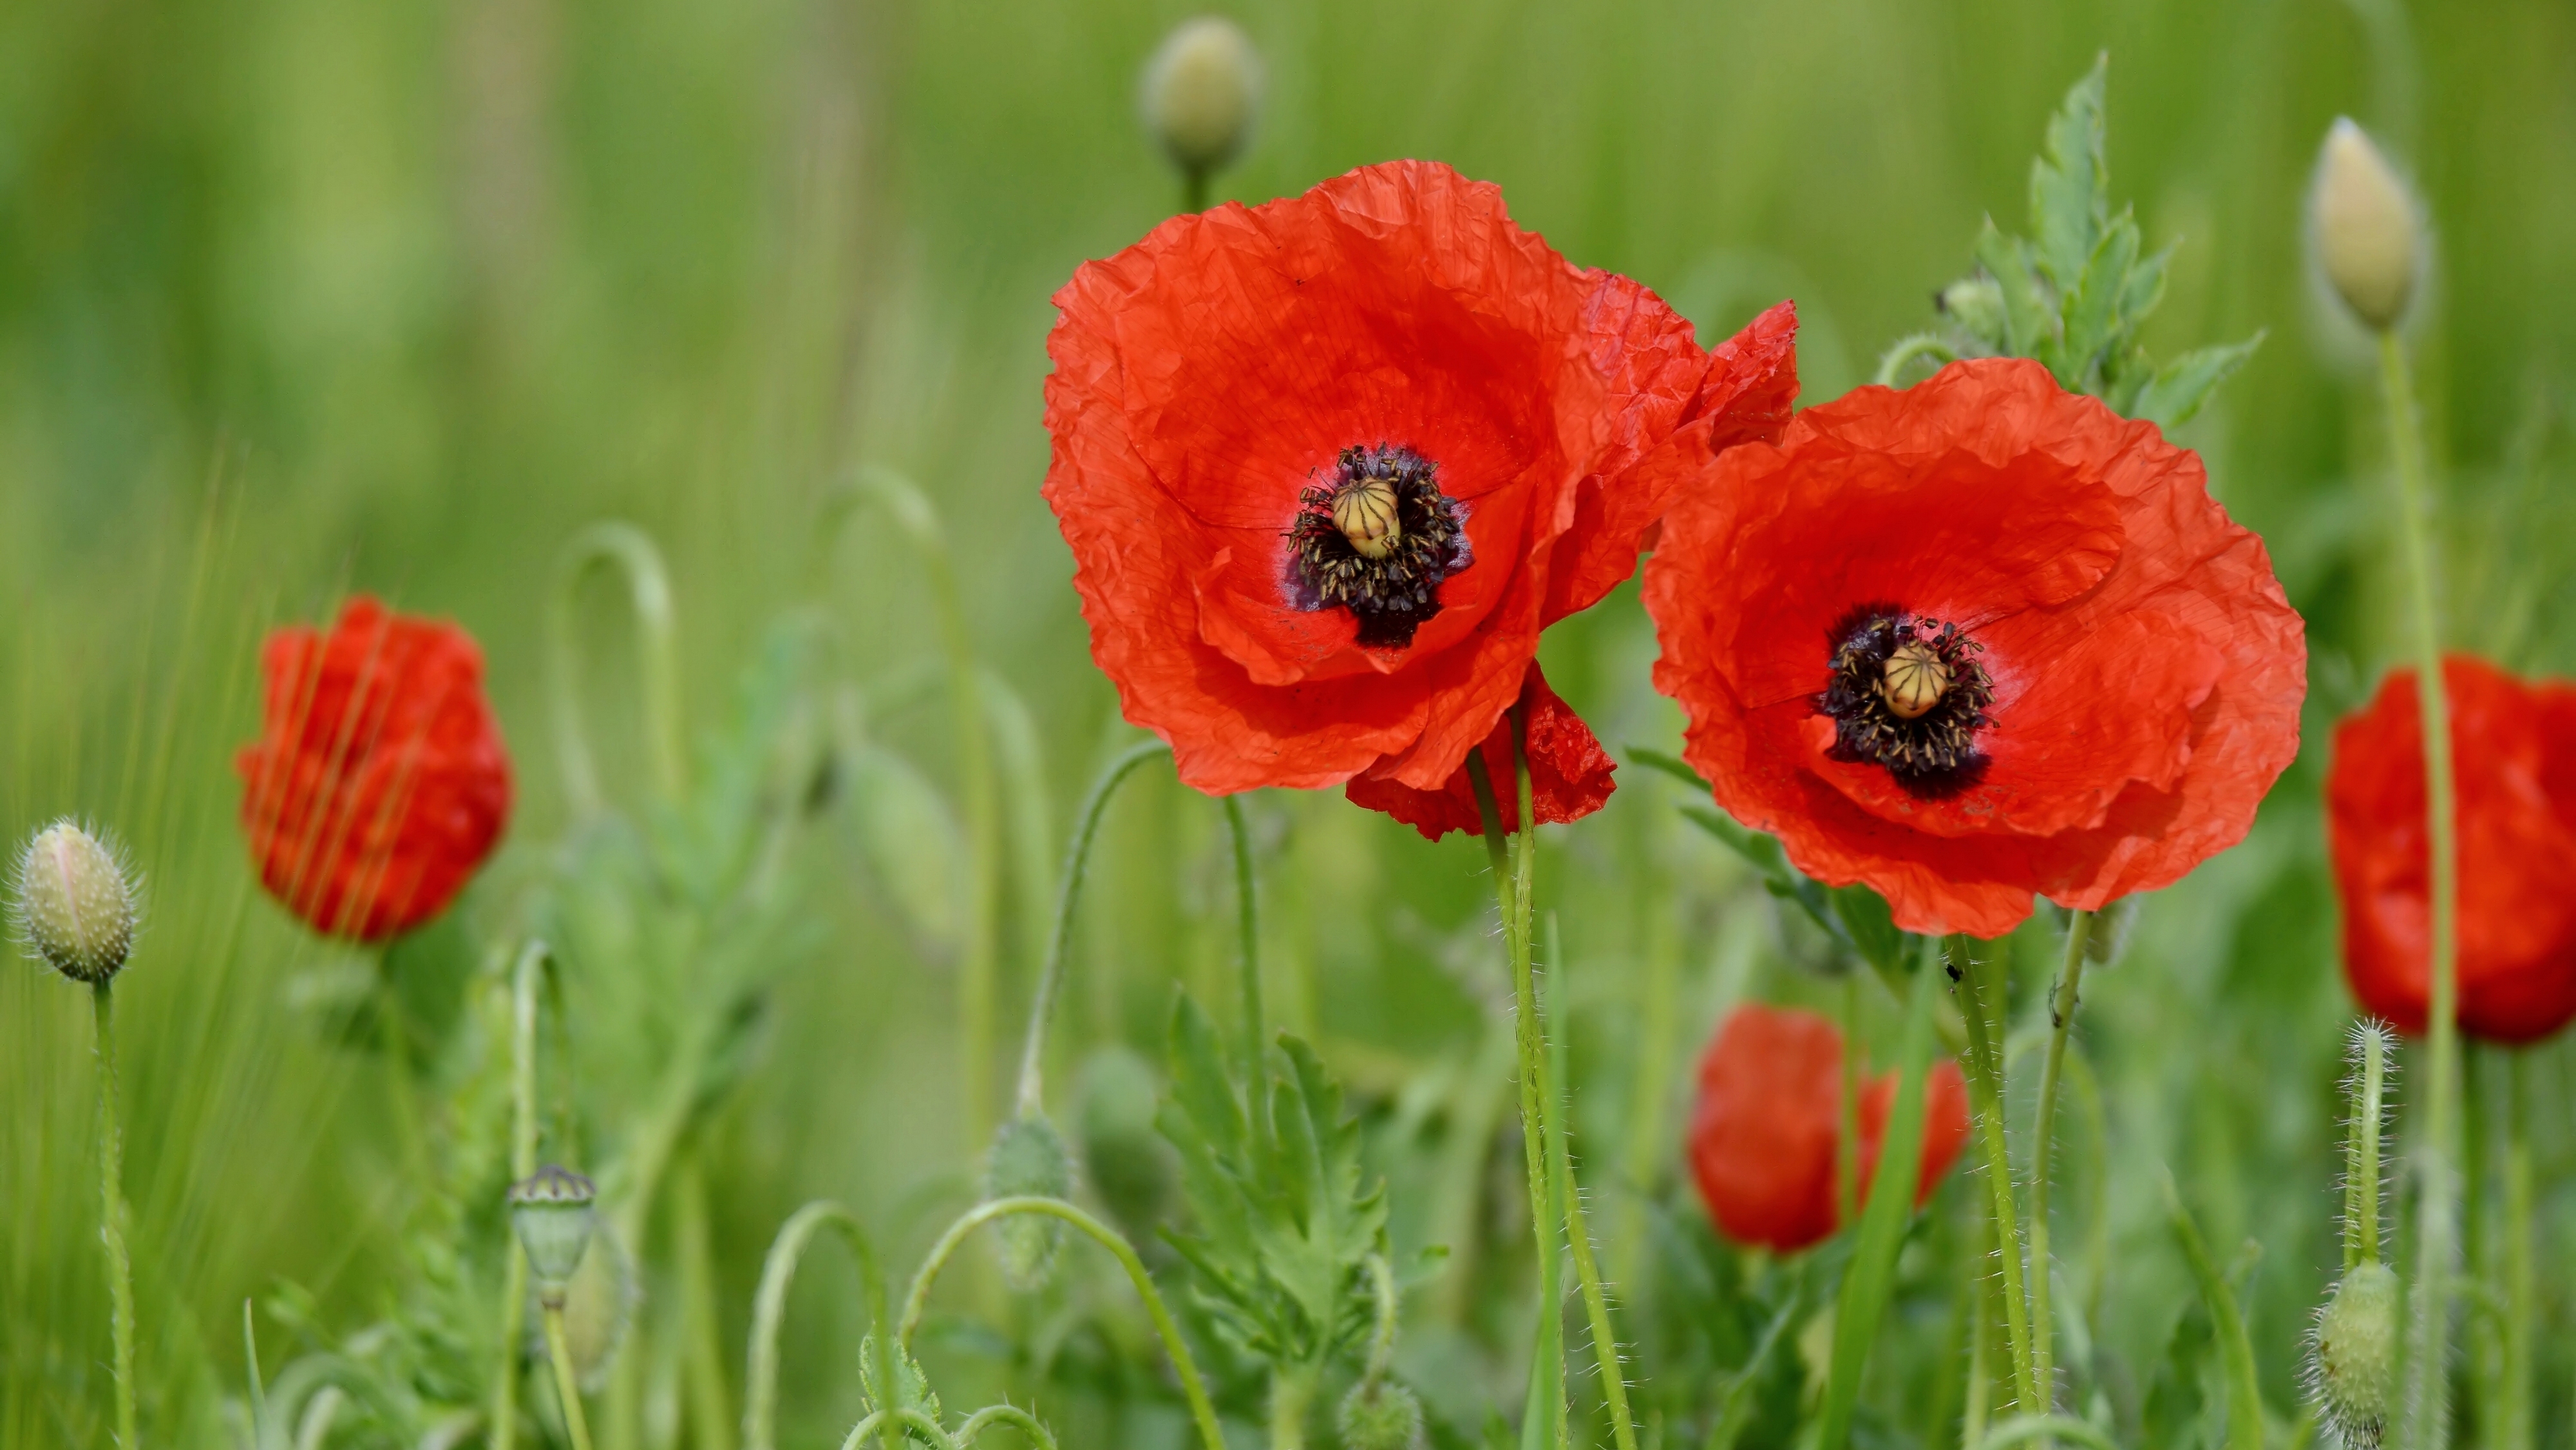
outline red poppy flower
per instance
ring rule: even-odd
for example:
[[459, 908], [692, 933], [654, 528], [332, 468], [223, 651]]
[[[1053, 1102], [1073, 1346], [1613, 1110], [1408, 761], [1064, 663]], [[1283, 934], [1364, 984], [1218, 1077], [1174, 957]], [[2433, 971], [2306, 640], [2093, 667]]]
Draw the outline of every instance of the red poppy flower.
[[444, 909], [487, 856], [507, 822], [512, 790], [508, 758], [482, 687], [482, 653], [470, 636], [450, 623], [394, 614], [370, 597], [352, 599], [328, 634], [304, 625], [277, 629], [264, 647], [265, 717], [262, 737], [236, 757], [245, 785], [241, 820], [266, 889], [307, 923], [329, 935], [374, 942], [414, 927]]
[[[1536, 660], [1529, 662], [1518, 703], [1525, 722], [1525, 748], [1530, 770], [1533, 814], [1541, 824], [1575, 821], [1602, 807], [1614, 789], [1615, 764], [1579, 716], [1548, 687]], [[1361, 776], [1349, 780], [1344, 793], [1353, 803], [1390, 814], [1435, 842], [1452, 829], [1482, 836], [1483, 822], [1470, 775], [1463, 762], [1438, 791], [1419, 790], [1385, 777]], [[1505, 832], [1519, 830], [1511, 719], [1507, 712], [1480, 746]]]
[[1663, 647], [1654, 680], [1689, 716], [1686, 753], [1737, 821], [1778, 835], [1798, 868], [1830, 884], [1869, 883], [1908, 931], [1999, 936], [2029, 916], [2034, 891], [2085, 910], [2172, 882], [2246, 833], [2262, 796], [2295, 754], [2305, 669], [2303, 627], [2274, 577], [2262, 543], [2209, 498], [2199, 458], [2087, 397], [2064, 393], [2036, 362], [2000, 359], [1954, 363], [1907, 392], [1870, 386], [1798, 415], [1779, 444], [1726, 452], [1668, 516], [1643, 589]]
[[1181, 779], [1206, 792], [1341, 784], [1362, 773], [1438, 793], [1518, 694], [1541, 627], [1598, 599], [1632, 570], [1641, 537], [1717, 448], [1775, 432], [1795, 390], [1792, 311], [1783, 303], [1713, 354], [1696, 346], [1690, 325], [1634, 280], [1573, 266], [1510, 220], [1498, 190], [1430, 162], [1367, 166], [1291, 199], [1174, 218], [1116, 257], [1084, 264], [1058, 296], [1045, 415], [1054, 446], [1045, 492], [1070, 546], [1095, 660], [1117, 685], [1126, 717], [1171, 743]]
[[[2576, 793], [2576, 686], [2525, 683], [2480, 660], [2455, 654], [2445, 660], [2454, 747], [2459, 836], [2458, 1019], [2465, 1031], [2516, 1044], [2549, 1036], [2576, 1013]], [[2410, 1032], [2422, 1032], [2428, 1018], [2429, 860], [2422, 732], [2415, 672], [2401, 669], [2390, 676], [2370, 705], [2338, 726], [2326, 792], [2332, 860], [2343, 908], [2346, 976], [2360, 1004]]]
[[[1836, 1179], [1840, 1139], [1843, 1039], [1833, 1023], [1816, 1013], [1751, 1004], [1735, 1009], [1712, 1040], [1699, 1065], [1699, 1093], [1689, 1130], [1688, 1153], [1702, 1199], [1721, 1231], [1738, 1242], [1762, 1244], [1782, 1253], [1803, 1249], [1832, 1235], [1840, 1220]], [[1929, 1071], [1916, 1205], [1927, 1200], [1960, 1154], [1970, 1129], [1963, 1075], [1955, 1061], [1941, 1060]], [[1872, 1180], [1898, 1084], [1893, 1070], [1865, 1084], [1858, 1103], [1860, 1193], [1864, 1200]]]

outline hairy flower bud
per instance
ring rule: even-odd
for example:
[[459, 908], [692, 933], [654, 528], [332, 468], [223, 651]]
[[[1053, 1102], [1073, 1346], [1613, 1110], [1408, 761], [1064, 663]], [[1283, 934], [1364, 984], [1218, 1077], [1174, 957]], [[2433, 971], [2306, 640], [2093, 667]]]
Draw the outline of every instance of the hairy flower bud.
[[2403, 181], [2364, 131], [2347, 117], [2335, 120], [2320, 153], [2311, 198], [2312, 237], [2318, 263], [2327, 281], [2359, 320], [2374, 331], [2386, 331], [2401, 318], [2414, 291], [2424, 252], [2418, 213]]
[[2347, 1450], [2378, 1450], [2386, 1423], [2397, 1397], [2401, 1286], [2395, 1273], [2380, 1261], [2365, 1261], [2348, 1270], [2318, 1314], [2312, 1345], [2311, 1386], [2322, 1420]]
[[1243, 30], [1230, 19], [1204, 15], [1184, 22], [1172, 31], [1152, 57], [1145, 72], [1140, 102], [1146, 127], [1183, 172], [1199, 176], [1218, 169], [1239, 155], [1248, 139], [1261, 100], [1263, 73], [1259, 55]]
[[1343, 1450], [1417, 1450], [1424, 1444], [1421, 1407], [1415, 1396], [1405, 1387], [1384, 1380], [1356, 1384], [1339, 1405], [1336, 1418], [1337, 1431]]
[[[1067, 1199], [1073, 1191], [1073, 1163], [1064, 1139], [1042, 1113], [1033, 1113], [1007, 1121], [997, 1132], [986, 1161], [985, 1199], [1030, 1196]], [[1056, 1218], [1036, 1214], [1013, 1214], [995, 1225], [1005, 1280], [1015, 1289], [1027, 1293], [1043, 1286], [1049, 1277], [1064, 1234], [1064, 1224]]]
[[580, 1266], [594, 1228], [593, 1206], [596, 1190], [589, 1179], [554, 1165], [545, 1165], [533, 1175], [512, 1185], [507, 1196], [513, 1225], [525, 1251], [540, 1295], [562, 1295]]
[[94, 985], [109, 981], [127, 961], [137, 926], [136, 895], [114, 850], [68, 817], [38, 831], [21, 853], [15, 872], [12, 912], [17, 930], [30, 951], [70, 979]]

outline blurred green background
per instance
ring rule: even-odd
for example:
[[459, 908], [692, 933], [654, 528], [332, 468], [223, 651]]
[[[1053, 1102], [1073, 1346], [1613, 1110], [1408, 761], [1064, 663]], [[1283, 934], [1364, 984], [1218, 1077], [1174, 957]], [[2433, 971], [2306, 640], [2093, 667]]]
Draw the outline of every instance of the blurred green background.
[[[459, 920], [491, 934], [568, 821], [546, 710], [542, 614], [563, 540], [602, 516], [639, 522], [669, 555], [691, 724], [713, 725], [769, 618], [808, 605], [832, 622], [834, 673], [899, 696], [936, 658], [923, 574], [880, 515], [818, 530], [835, 482], [880, 463], [919, 481], [955, 539], [974, 646], [1033, 706], [1053, 821], [1125, 735], [1076, 615], [1068, 559], [1037, 491], [1048, 453], [1038, 405], [1052, 289], [1171, 212], [1180, 188], [1136, 124], [1137, 70], [1184, 5], [1063, 0], [35, 0], [0, 12], [0, 830], [82, 812], [124, 837], [146, 876], [150, 924], [124, 986], [128, 1150], [154, 1439], [206, 1441], [240, 1379], [239, 1303], [293, 1279], [342, 1327], [378, 1309], [391, 1268], [393, 1169], [378, 1073], [296, 1003], [331, 956], [258, 894], [236, 832], [230, 752], [257, 729], [257, 638], [360, 589], [461, 622], [482, 640], [521, 791], [508, 855]], [[1817, 0], [1325, 2], [1227, 5], [1263, 50], [1271, 86], [1254, 145], [1218, 194], [1258, 202], [1370, 160], [1431, 156], [1500, 183], [1516, 217], [1574, 260], [1646, 280], [1716, 340], [1783, 295], [1799, 301], [1807, 400], [1838, 395], [1962, 272], [1982, 213], [2017, 227], [2040, 126], [2069, 83], [2108, 50], [2111, 179], [2154, 243], [2185, 239], [2147, 343], [2159, 353], [2268, 331], [2253, 363], [2186, 430], [2231, 512], [2264, 534], [2312, 634], [2307, 747], [2248, 844], [2146, 905], [2137, 946], [2087, 1003], [2113, 1138], [2103, 1339], [2150, 1362], [2184, 1298], [2151, 1175], [2169, 1161], [2221, 1250], [2259, 1239], [2248, 1293], [2268, 1394], [2286, 1415], [2305, 1318], [2329, 1267], [2341, 990], [2316, 804], [2328, 724], [2372, 689], [2397, 638], [2381, 438], [2365, 348], [2316, 302], [2301, 250], [2301, 190], [2329, 120], [2348, 112], [2376, 130], [2419, 183], [2438, 235], [2430, 292], [2412, 330], [2435, 445], [2452, 637], [2523, 671], [2575, 671], [2576, 451], [2576, 11], [2560, 0], [2451, 5], [2315, 0]], [[908, 941], [848, 850], [818, 897], [823, 940], [794, 970], [708, 1156], [728, 1346], [777, 1220], [816, 1193], [863, 1205], [907, 1263], [964, 1191], [950, 972]], [[1637, 1270], [1648, 1210], [1669, 1203], [1690, 1061], [1724, 1002], [1748, 993], [1828, 1001], [1811, 941], [1672, 815], [1670, 789], [1635, 770], [1605, 816], [1553, 839], [1544, 888], [1562, 923], [1580, 1137], [1621, 1268]], [[1474, 843], [1431, 845], [1338, 799], [1258, 797], [1273, 1009], [1351, 1077], [1385, 1144], [1444, 1130], [1422, 1084], [1475, 1068], [1500, 970]], [[95, 1225], [86, 1003], [34, 966], [0, 973], [0, 1440], [104, 1444], [106, 1335]], [[1156, 1048], [1173, 980], [1222, 1003], [1231, 906], [1214, 809], [1153, 772], [1116, 809], [1067, 1017], [1066, 1062], [1105, 1040]], [[1610, 744], [1669, 742], [1678, 718], [1645, 684], [1654, 644], [1631, 587], [1549, 637], [1549, 675]], [[584, 596], [581, 637], [612, 798], [641, 794], [625, 624], [603, 587]], [[2576, 1078], [2562, 1043], [2528, 1065], [2542, 1111], [2544, 1265], [2576, 1258]], [[790, 1425], [833, 1434], [854, 1408], [851, 1314], [817, 1323], [790, 1358]], [[2543, 1443], [2569, 1444], [2570, 1282], [2544, 1286]], [[1448, 1160], [1389, 1150], [1401, 1240], [1423, 1241]], [[896, 708], [882, 732], [945, 788], [956, 768], [937, 708]], [[1034, 969], [1015, 926], [1001, 953], [1006, 1036]], [[1444, 1353], [1438, 1286], [1419, 1293], [1417, 1352]]]

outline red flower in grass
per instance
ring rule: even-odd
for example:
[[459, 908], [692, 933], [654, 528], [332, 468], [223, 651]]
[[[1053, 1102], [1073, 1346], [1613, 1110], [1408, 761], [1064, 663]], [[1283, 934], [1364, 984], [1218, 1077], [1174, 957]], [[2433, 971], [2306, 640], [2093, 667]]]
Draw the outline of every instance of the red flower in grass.
[[[1548, 687], [1536, 661], [1529, 662], [1517, 702], [1525, 722], [1525, 744], [1531, 777], [1532, 813], [1541, 824], [1575, 821], [1602, 807], [1614, 789], [1614, 763], [1582, 720]], [[1463, 762], [1438, 791], [1417, 790], [1389, 778], [1362, 776], [1347, 782], [1346, 795], [1353, 803], [1387, 813], [1435, 841], [1452, 829], [1482, 836], [1484, 823], [1469, 772]], [[1511, 719], [1507, 712], [1480, 747], [1504, 831], [1519, 830]]]
[[[2527, 684], [2478, 659], [2455, 655], [2445, 661], [2454, 747], [2459, 840], [2458, 1019], [2465, 1031], [2500, 1042], [2527, 1043], [2554, 1033], [2576, 1015], [2576, 758], [2576, 687], [2557, 683]], [[2346, 975], [2360, 1004], [2410, 1032], [2422, 1032], [2428, 1020], [2429, 856], [2422, 731], [2415, 672], [2401, 669], [2388, 678], [2370, 705], [2338, 726], [2326, 792], [2332, 860], [2343, 907]]]
[[1573, 266], [1510, 220], [1497, 189], [1430, 162], [1367, 166], [1292, 199], [1174, 218], [1116, 257], [1084, 264], [1058, 296], [1045, 412], [1054, 447], [1045, 493], [1069, 543], [1096, 661], [1118, 686], [1126, 717], [1170, 742], [1182, 780], [1208, 793], [1341, 784], [1363, 774], [1417, 792], [1440, 793], [1518, 695], [1543, 625], [1598, 600], [1633, 569], [1641, 537], [1718, 448], [1775, 433], [1794, 394], [1793, 314], [1784, 303], [1712, 354], [1697, 347], [1689, 324], [1633, 280]]
[[486, 858], [506, 824], [511, 802], [510, 764], [482, 686], [483, 658], [473, 639], [453, 624], [392, 613], [371, 597], [351, 599], [330, 632], [295, 625], [273, 632], [264, 647], [265, 705], [263, 736], [236, 757], [245, 785], [241, 819], [264, 884], [291, 911], [325, 934], [372, 942], [406, 931], [442, 911]]
[[[1828, 1238], [1840, 1224], [1837, 1186], [1844, 1040], [1832, 1022], [1812, 1012], [1753, 1004], [1735, 1009], [1711, 1042], [1699, 1065], [1699, 1091], [1686, 1145], [1702, 1199], [1721, 1231], [1732, 1239], [1790, 1253]], [[1960, 1154], [1970, 1129], [1963, 1075], [1955, 1061], [1941, 1060], [1929, 1071], [1916, 1204], [1926, 1201]], [[1864, 1199], [1874, 1174], [1898, 1084], [1893, 1071], [1864, 1083], [1858, 1105], [1860, 1194]]]
[[2295, 754], [2306, 663], [2301, 621], [2285, 600], [2261, 542], [2209, 498], [2199, 458], [2087, 397], [2064, 393], [2038, 363], [2004, 359], [1955, 363], [1907, 392], [1870, 386], [1796, 416], [1779, 445], [1730, 450], [1668, 516], [1643, 589], [1663, 647], [1654, 680], [1689, 716], [1686, 754], [1739, 822], [1778, 835], [1798, 868], [1832, 885], [1865, 882], [1883, 894], [1906, 930], [2001, 935], [2029, 916], [2034, 891], [2077, 909], [2169, 884], [2244, 835], [2265, 792]]

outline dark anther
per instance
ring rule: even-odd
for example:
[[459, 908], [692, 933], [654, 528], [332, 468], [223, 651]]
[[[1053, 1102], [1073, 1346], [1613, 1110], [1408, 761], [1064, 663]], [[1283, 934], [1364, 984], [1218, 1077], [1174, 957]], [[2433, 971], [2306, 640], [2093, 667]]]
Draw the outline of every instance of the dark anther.
[[1894, 605], [1872, 604], [1853, 610], [1835, 625], [1828, 638], [1830, 682], [1813, 700], [1816, 711], [1836, 721], [1835, 758], [1881, 764], [1909, 794], [1937, 799], [1962, 792], [1981, 778], [1989, 760], [1977, 745], [1977, 732], [1992, 723], [1986, 711], [1995, 698], [1991, 678], [1976, 657], [1984, 648], [1954, 624], [1916, 616]]
[[1302, 610], [1347, 607], [1358, 622], [1358, 643], [1370, 648], [1401, 648], [1411, 643], [1418, 628], [1440, 612], [1439, 583], [1473, 562], [1461, 505], [1440, 492], [1435, 463], [1408, 448], [1383, 445], [1344, 448], [1331, 475], [1302, 489], [1298, 513], [1285, 535], [1292, 546], [1284, 587], [1291, 605]]

